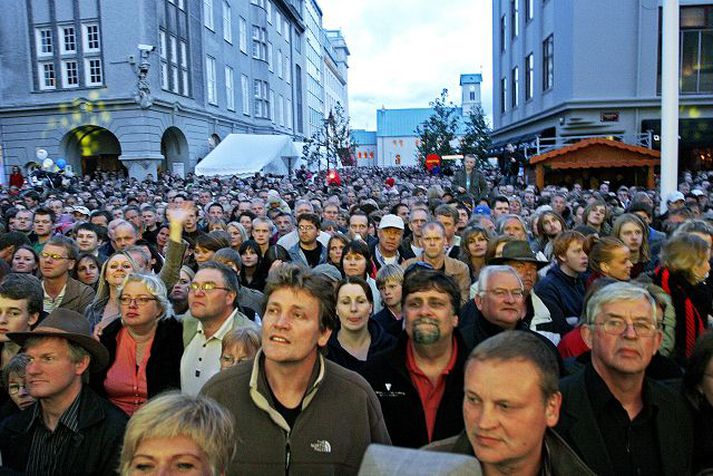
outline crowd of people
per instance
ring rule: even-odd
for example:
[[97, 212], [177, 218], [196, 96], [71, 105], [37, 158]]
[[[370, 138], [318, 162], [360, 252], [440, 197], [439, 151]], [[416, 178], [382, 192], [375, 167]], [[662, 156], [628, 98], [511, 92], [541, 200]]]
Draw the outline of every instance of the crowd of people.
[[[10, 186], [0, 190], [0, 458], [2, 474], [54, 475], [105, 474], [347, 474], [395, 467], [401, 447], [419, 450], [403, 456], [404, 465], [433, 461], [434, 474], [447, 458], [466, 454], [482, 474], [698, 474], [713, 468], [713, 279], [709, 278], [713, 237], [713, 172], [684, 172], [678, 190], [661, 197], [656, 191], [620, 183], [549, 185], [542, 189], [478, 165], [475, 157], [465, 157], [463, 167], [448, 175], [432, 175], [419, 168], [349, 168], [313, 174], [304, 167], [291, 176], [211, 177], [161, 175], [141, 182], [105, 172], [77, 179], [65, 188], [36, 189], [16, 170]], [[389, 445], [383, 465], [364, 457], [371, 444]]]

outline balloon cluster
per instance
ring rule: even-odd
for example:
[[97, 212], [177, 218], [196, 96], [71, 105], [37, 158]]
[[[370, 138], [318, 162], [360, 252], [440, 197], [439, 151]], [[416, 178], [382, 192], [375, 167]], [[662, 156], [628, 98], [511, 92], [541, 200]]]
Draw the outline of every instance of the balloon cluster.
[[58, 172], [64, 170], [67, 164], [66, 160], [63, 158], [59, 158], [56, 162], [49, 158], [45, 158], [42, 163], [42, 170], [49, 172]]

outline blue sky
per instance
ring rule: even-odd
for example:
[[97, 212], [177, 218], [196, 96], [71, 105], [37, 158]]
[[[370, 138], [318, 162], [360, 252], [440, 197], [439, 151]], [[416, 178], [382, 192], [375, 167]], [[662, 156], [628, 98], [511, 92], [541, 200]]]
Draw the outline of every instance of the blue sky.
[[376, 129], [376, 109], [383, 107], [392, 108], [425, 107], [444, 87], [449, 89], [453, 102], [460, 102], [459, 74], [482, 72], [484, 81], [482, 88], [483, 106], [487, 114], [491, 114], [492, 66], [491, 0], [317, 0], [323, 12], [323, 24], [325, 28], [342, 30], [350, 50], [348, 87], [351, 122], [353, 128]]

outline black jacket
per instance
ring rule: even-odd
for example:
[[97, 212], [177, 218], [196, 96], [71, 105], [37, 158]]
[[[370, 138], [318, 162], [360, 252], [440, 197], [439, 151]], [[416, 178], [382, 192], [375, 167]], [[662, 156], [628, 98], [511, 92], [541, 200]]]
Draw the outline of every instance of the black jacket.
[[[404, 331], [400, 336], [395, 347], [374, 357], [364, 368], [363, 374], [374, 390], [379, 399], [386, 423], [393, 445], [405, 447], [418, 448], [429, 443], [425, 415], [418, 392], [412, 382], [406, 366], [406, 352], [409, 339]], [[464, 365], [467, 355], [465, 344], [456, 330], [454, 334], [458, 345], [458, 355], [452, 371], [447, 375], [445, 390], [438, 409], [432, 439], [439, 440], [458, 434], [464, 427], [462, 410]]]
[[400, 335], [403, 329], [403, 318], [400, 320], [395, 319], [391, 311], [385, 305], [382, 310], [372, 316], [371, 320], [377, 322], [385, 332], [396, 338]]
[[[614, 470], [588, 394], [585, 379], [585, 371], [561, 380], [560, 387], [563, 397], [559, 421], [555, 429], [595, 473], [603, 475], [614, 474]], [[690, 474], [692, 451], [692, 429], [688, 411], [681, 396], [663, 385], [647, 378], [644, 382], [644, 391], [648, 402], [658, 409], [655, 414], [655, 424], [663, 475], [679, 475]]]
[[[150, 350], [150, 354], [146, 368], [146, 374], [148, 397], [150, 398], [164, 391], [173, 389], [180, 390], [180, 363], [183, 351], [182, 324], [174, 318], [164, 318], [158, 322], [154, 339]], [[104, 384], [108, 370], [113, 364], [116, 357], [117, 347], [117, 336], [122, 327], [121, 319], [116, 319], [104, 329], [100, 338], [101, 343], [106, 347], [110, 355], [110, 362], [107, 368], [100, 372], [91, 376], [92, 387], [101, 395], [105, 395]]]
[[[79, 422], [77, 434], [59, 466], [66, 475], [78, 476], [89, 475], [110, 475], [116, 473], [125, 428], [128, 418], [123, 412], [106, 400], [100, 397], [85, 384], [81, 392], [78, 416]], [[33, 412], [30, 408], [4, 420], [0, 426], [0, 452], [2, 456], [3, 467], [24, 473], [29, 455], [34, 432], [29, 430]]]
[[347, 369], [360, 373], [367, 362], [369, 362], [376, 355], [391, 348], [395, 344], [396, 339], [385, 331], [376, 321], [370, 318], [367, 324], [371, 339], [366, 361], [361, 361], [352, 355], [342, 347], [337, 337], [339, 331], [336, 330], [332, 333], [328, 342], [328, 351], [326, 358], [334, 362]]
[[574, 278], [564, 273], [558, 264], [554, 264], [548, 271], [545, 277], [536, 284], [534, 289], [536, 293], [547, 305], [551, 312], [555, 312], [565, 318], [572, 317], [579, 317], [582, 311], [583, 301], [585, 292], [584, 281], [581, 277]]

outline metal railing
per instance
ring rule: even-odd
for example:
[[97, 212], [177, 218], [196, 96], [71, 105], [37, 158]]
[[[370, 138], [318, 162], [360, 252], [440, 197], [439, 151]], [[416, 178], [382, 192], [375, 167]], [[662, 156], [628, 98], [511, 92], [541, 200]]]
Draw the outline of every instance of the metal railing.
[[537, 137], [532, 145], [524, 144], [524, 152], [526, 157], [542, 154], [565, 146], [574, 144], [584, 139], [597, 138], [601, 138], [618, 141], [628, 144], [653, 149], [654, 135], [652, 131], [632, 134], [594, 134], [574, 136], [565, 136], [549, 138], [543, 138]]

